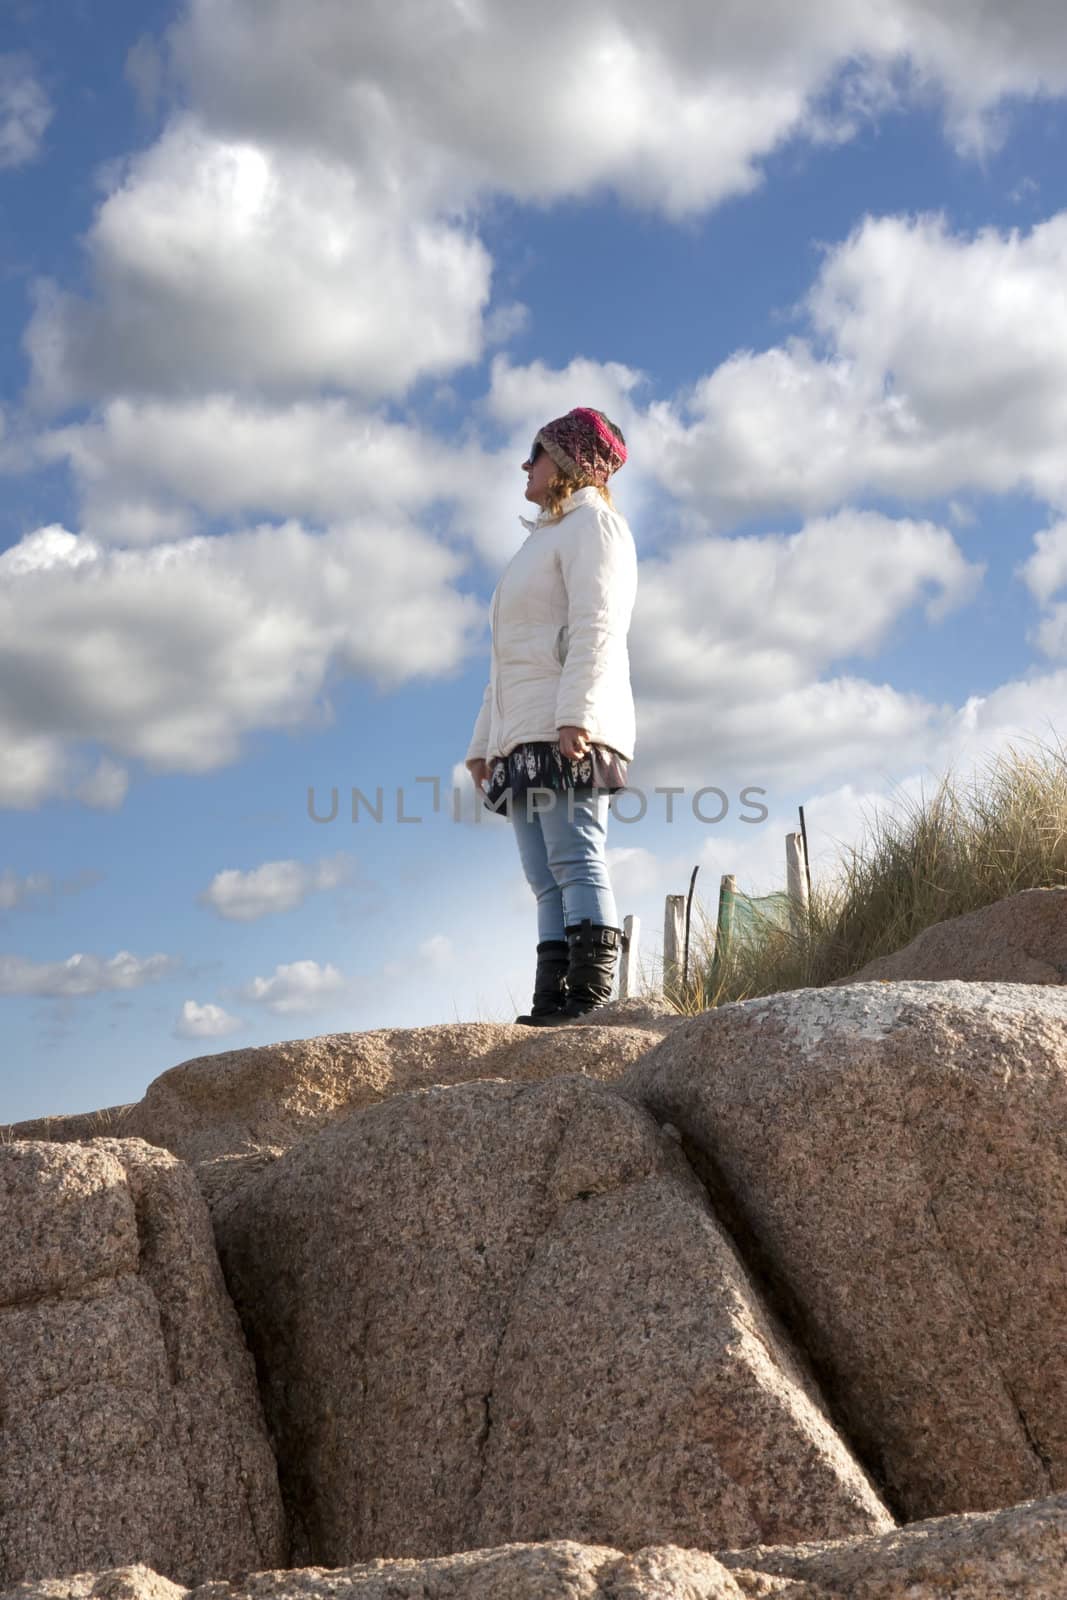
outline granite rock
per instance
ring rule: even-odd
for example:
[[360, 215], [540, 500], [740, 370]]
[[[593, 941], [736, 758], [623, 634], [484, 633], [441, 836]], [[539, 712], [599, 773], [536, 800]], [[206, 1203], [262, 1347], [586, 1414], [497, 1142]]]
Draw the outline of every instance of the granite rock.
[[0, 1582], [131, 1561], [147, 1562], [165, 1576], [191, 1582], [235, 1568], [276, 1564], [286, 1558], [281, 1501], [249, 1353], [222, 1279], [205, 1204], [188, 1169], [170, 1155], [137, 1140], [98, 1139], [86, 1145], [19, 1142], [0, 1145]]
[[338, 1569], [311, 1568], [243, 1574], [186, 1591], [141, 1566], [17, 1585], [2, 1600], [621, 1600], [1062, 1600], [1067, 1586], [1067, 1495], [992, 1512], [935, 1519], [877, 1536], [796, 1546], [760, 1547], [712, 1553], [673, 1546], [648, 1546], [628, 1555], [612, 1548], [565, 1541], [518, 1544], [423, 1559], [378, 1560]]
[[462, 1023], [326, 1035], [216, 1053], [191, 1059], [165, 1071], [151, 1083], [141, 1101], [87, 1113], [42, 1118], [8, 1125], [0, 1135], [15, 1140], [81, 1141], [97, 1136], [140, 1137], [190, 1163], [210, 1204], [296, 1143], [356, 1109], [409, 1089], [492, 1078], [523, 1082], [541, 1081], [562, 1072], [580, 1072], [601, 1081], [613, 1080], [684, 1018], [634, 998], [604, 1007], [596, 1023], [583, 1023], [564, 1029], [536, 1029], [514, 1024]]
[[415, 1560], [401, 1559], [374, 1561], [342, 1569], [309, 1568], [249, 1574], [189, 1591], [173, 1587], [142, 1566], [98, 1574], [88, 1573], [19, 1588], [1, 1600], [350, 1600], [523, 1600], [744, 1600], [744, 1593], [730, 1573], [709, 1554], [676, 1547], [650, 1547], [628, 1555], [612, 1548], [560, 1540], [538, 1544], [525, 1543]]
[[1067, 1487], [1067, 1050], [1067, 993], [1037, 985], [902, 981], [796, 991], [721, 1007], [690, 1020], [633, 1067], [617, 1088], [675, 1127], [762, 1288], [812, 1360], [836, 1419], [902, 1519], [1002, 1506]]
[[532, 1085], [485, 1081], [394, 1096], [305, 1141], [232, 1193], [214, 1217], [225, 1274], [257, 1359], [293, 1534], [291, 1562], [340, 1564], [376, 1556], [428, 1556], [508, 1542], [566, 1538], [633, 1548], [650, 1543], [709, 1545], [836, 1535], [887, 1528], [892, 1520], [826, 1417], [809, 1374], [767, 1316], [675, 1141], [609, 1088], [575, 1074]]
[[[950, 1516], [914, 1523], [896, 1532], [854, 1540], [723, 1553], [717, 1559], [733, 1571], [743, 1595], [775, 1594], [790, 1600], [1062, 1600], [1067, 1591], [1067, 1494], [986, 1513]], [[777, 1580], [783, 1587], [760, 1589], [757, 1576]]]
[[900, 950], [867, 963], [853, 975], [836, 981], [838, 985], [879, 980], [950, 980], [1067, 985], [1067, 887], [1024, 890], [969, 913], [941, 921], [925, 929]]

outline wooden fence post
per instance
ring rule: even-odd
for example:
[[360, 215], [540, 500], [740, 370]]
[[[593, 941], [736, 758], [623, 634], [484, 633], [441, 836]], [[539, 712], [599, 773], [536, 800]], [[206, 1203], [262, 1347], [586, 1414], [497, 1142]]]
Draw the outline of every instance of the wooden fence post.
[[686, 895], [668, 895], [665, 901], [663, 943], [663, 991], [670, 989], [677, 993], [681, 985], [682, 979]]
[[722, 874], [720, 881], [720, 887], [716, 931], [716, 955], [723, 960], [727, 959], [733, 932], [734, 912], [734, 902], [733, 898], [736, 894], [736, 877], [732, 874]]
[[791, 929], [794, 935], [801, 935], [807, 930], [809, 909], [808, 884], [803, 836], [799, 831], [786, 834], [787, 886]]
[[636, 995], [638, 972], [638, 945], [640, 926], [640, 917], [629, 913], [623, 920], [623, 947], [619, 967], [619, 987], [618, 998], [622, 1000]]

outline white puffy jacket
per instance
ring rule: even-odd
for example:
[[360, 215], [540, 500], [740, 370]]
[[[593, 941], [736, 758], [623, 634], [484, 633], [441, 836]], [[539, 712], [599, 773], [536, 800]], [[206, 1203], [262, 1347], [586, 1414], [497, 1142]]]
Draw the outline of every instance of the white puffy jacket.
[[557, 741], [561, 726], [585, 727], [592, 742], [609, 746], [631, 760], [635, 742], [635, 713], [629, 675], [627, 636], [637, 588], [637, 555], [627, 520], [607, 504], [594, 486], [586, 486], [569, 495], [559, 522], [520, 518], [529, 534], [502, 574], [492, 598], [492, 637], [490, 677], [465, 760], [503, 756], [524, 741]]

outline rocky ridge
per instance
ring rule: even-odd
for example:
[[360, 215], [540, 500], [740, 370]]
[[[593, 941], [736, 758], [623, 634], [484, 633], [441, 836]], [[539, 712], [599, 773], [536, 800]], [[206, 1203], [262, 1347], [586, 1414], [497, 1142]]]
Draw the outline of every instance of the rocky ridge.
[[632, 1552], [562, 1540], [466, 1551], [435, 1558], [378, 1560], [335, 1569], [318, 1567], [244, 1574], [186, 1590], [143, 1565], [20, 1584], [5, 1592], [5, 1600], [1063, 1600], [1067, 1567], [1067, 1495], [989, 1513], [929, 1520], [894, 1533], [852, 1540], [711, 1553], [669, 1545], [646, 1546]]
[[1067, 1251], [1067, 995], [1056, 984], [933, 979], [800, 990], [681, 1019], [628, 1004], [559, 1032], [480, 1024], [333, 1036], [188, 1061], [156, 1080], [140, 1103], [101, 1114], [13, 1125], [0, 1142], [0, 1594], [166, 1599], [326, 1593], [374, 1596], [787, 1596], [797, 1600], [934, 1600], [1067, 1595]]

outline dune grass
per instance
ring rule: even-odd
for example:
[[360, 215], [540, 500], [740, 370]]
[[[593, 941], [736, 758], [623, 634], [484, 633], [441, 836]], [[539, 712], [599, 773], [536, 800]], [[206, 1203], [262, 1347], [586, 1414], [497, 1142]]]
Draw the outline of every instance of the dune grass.
[[929, 925], [972, 911], [1027, 888], [1067, 886], [1067, 752], [1062, 744], [1036, 741], [1029, 751], [1010, 746], [964, 779], [949, 769], [919, 801], [905, 798], [867, 817], [862, 843], [846, 847], [826, 882], [813, 882], [806, 925], [794, 931], [765, 923], [716, 953], [714, 928], [702, 910], [690, 931], [690, 982], [667, 986], [666, 997], [677, 1010], [692, 1013], [718, 1004], [803, 987], [817, 987], [851, 975], [872, 960], [900, 949]]

